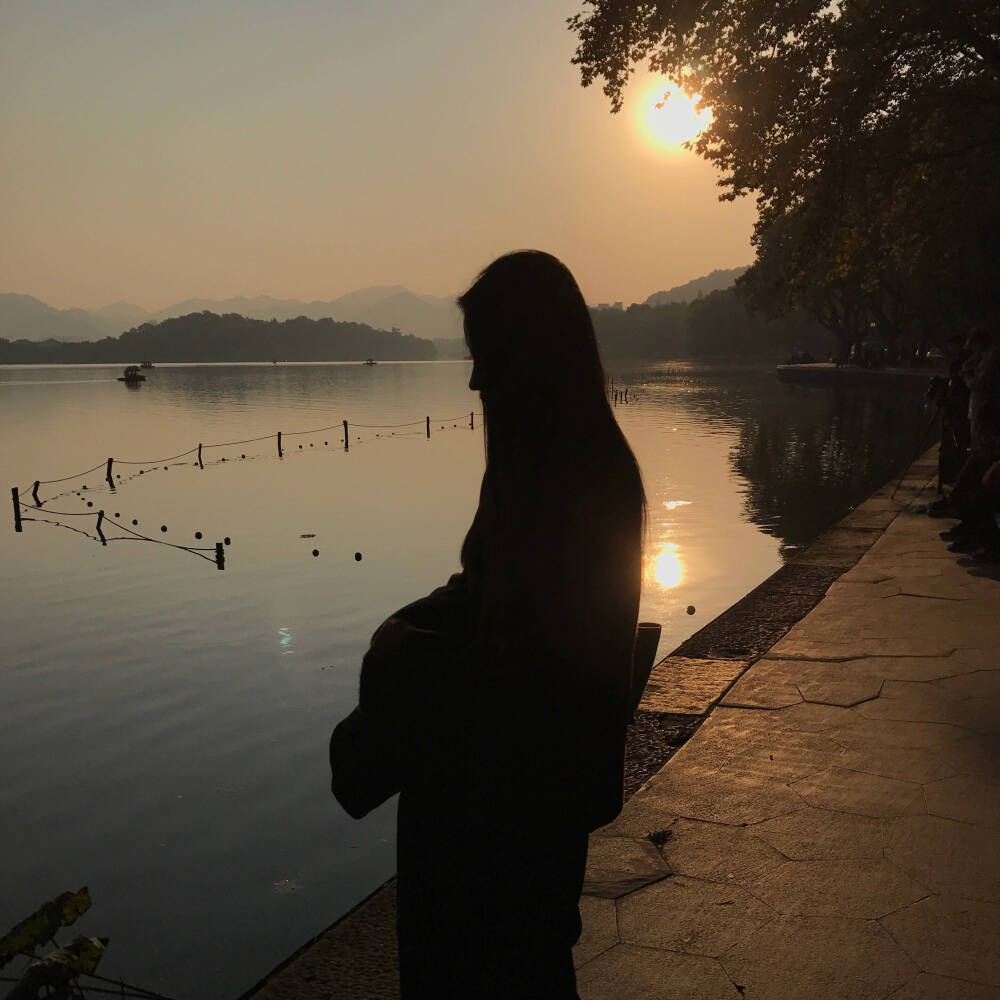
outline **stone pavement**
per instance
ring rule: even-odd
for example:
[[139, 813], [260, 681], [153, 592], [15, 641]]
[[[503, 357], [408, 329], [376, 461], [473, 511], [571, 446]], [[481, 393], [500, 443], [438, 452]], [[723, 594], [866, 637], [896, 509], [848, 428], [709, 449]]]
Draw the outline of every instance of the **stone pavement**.
[[[627, 804], [618, 820], [593, 835], [583, 901], [584, 932], [576, 951], [580, 995], [591, 1000], [1000, 1000], [1000, 579], [947, 552], [937, 533], [952, 522], [927, 519], [912, 502], [896, 515], [858, 563], [833, 583], [823, 600], [737, 680], [693, 737]], [[654, 700], [669, 688], [669, 665], [650, 691]], [[903, 499], [919, 499], [920, 480], [904, 484]]]

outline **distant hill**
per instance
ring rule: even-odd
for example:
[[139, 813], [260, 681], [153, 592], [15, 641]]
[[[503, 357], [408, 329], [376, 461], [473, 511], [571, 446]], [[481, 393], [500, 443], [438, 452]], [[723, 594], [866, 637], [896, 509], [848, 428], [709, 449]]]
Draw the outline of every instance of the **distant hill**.
[[395, 332], [376, 330], [361, 324], [300, 317], [283, 321], [251, 319], [235, 314], [219, 315], [209, 312], [199, 312], [138, 326], [114, 338], [74, 343], [49, 340], [40, 343], [21, 339], [13, 342], [0, 337], [0, 363], [102, 363], [135, 364], [147, 359], [160, 362], [307, 361], [378, 360], [433, 360], [437, 353], [431, 341]]
[[469, 352], [468, 347], [464, 338], [438, 338], [433, 341], [439, 359], [444, 360], [465, 360], [469, 358]]
[[132, 303], [118, 302], [93, 310], [55, 308], [29, 295], [0, 294], [0, 337], [12, 340], [42, 341], [49, 339], [71, 342], [114, 336], [137, 325], [207, 311], [222, 315], [234, 313], [253, 319], [285, 320], [303, 316], [315, 320], [329, 318], [342, 322], [352, 322], [390, 331], [396, 327], [402, 332], [428, 339], [448, 339], [462, 336], [461, 314], [453, 299], [417, 294], [400, 285], [363, 288], [332, 300], [303, 301], [262, 296], [223, 299], [191, 298], [151, 313]]
[[602, 355], [606, 358], [670, 360], [679, 358], [724, 357], [764, 360], [785, 360], [793, 351], [806, 350], [818, 357], [825, 357], [832, 345], [831, 333], [804, 312], [793, 312], [777, 319], [750, 314], [744, 301], [734, 288], [725, 288], [696, 298], [690, 302], [674, 302], [656, 306], [633, 304], [627, 309], [592, 309], [591, 314]]
[[221, 314], [236, 313], [250, 318], [283, 320], [303, 316], [313, 319], [331, 318], [339, 321], [361, 323], [377, 329], [391, 330], [396, 327], [402, 332], [429, 339], [462, 336], [461, 314], [453, 300], [417, 294], [400, 285], [371, 287], [352, 292], [333, 300], [314, 300], [309, 302], [260, 296], [252, 298], [238, 297], [223, 300], [189, 299], [159, 311], [150, 318], [159, 320], [198, 311], [211, 311]]
[[150, 312], [133, 303], [119, 301], [97, 309], [87, 310], [94, 316], [100, 319], [109, 327], [106, 332], [110, 334], [116, 334], [150, 320], [153, 316]]
[[0, 293], [0, 336], [11, 340], [18, 339], [40, 340], [55, 338], [65, 341], [80, 341], [102, 336], [109, 332], [105, 321], [82, 309], [57, 309], [31, 296], [9, 293]]
[[732, 286], [738, 277], [746, 271], [747, 267], [713, 270], [709, 275], [698, 278], [679, 286], [652, 294], [646, 299], [644, 305], [657, 306], [675, 303], [686, 303], [716, 291], [723, 290]]

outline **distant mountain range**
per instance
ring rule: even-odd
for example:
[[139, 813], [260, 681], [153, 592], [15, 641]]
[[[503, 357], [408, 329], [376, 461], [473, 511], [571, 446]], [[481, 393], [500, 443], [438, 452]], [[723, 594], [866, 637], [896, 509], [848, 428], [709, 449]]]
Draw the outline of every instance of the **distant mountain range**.
[[117, 335], [139, 325], [206, 311], [221, 315], [235, 313], [251, 319], [284, 320], [304, 316], [311, 319], [331, 318], [337, 321], [357, 323], [384, 330], [394, 329], [426, 339], [462, 338], [461, 313], [452, 299], [416, 294], [399, 285], [371, 287], [350, 293], [334, 300], [306, 302], [265, 296], [228, 298], [223, 300], [192, 298], [152, 313], [132, 303], [118, 302], [96, 310], [57, 309], [31, 296], [0, 292], [0, 337], [10, 340], [24, 339], [34, 341], [53, 339], [65, 342], [77, 342]]
[[[309, 302], [265, 296], [213, 299], [191, 298], [152, 313], [129, 302], [115, 302], [99, 309], [57, 309], [29, 295], [0, 292], [0, 337], [9, 340], [80, 342], [115, 336], [139, 325], [206, 311], [221, 315], [235, 313], [251, 319], [286, 320], [304, 316], [311, 319], [329, 319], [366, 325], [376, 329], [399, 331], [439, 342], [439, 355], [464, 357], [461, 313], [453, 299], [415, 293], [400, 285], [366, 287], [329, 301], [317, 300]], [[710, 292], [729, 287], [746, 268], [720, 270], [671, 289], [654, 293], [645, 302], [649, 305], [691, 301]]]
[[690, 302], [709, 293], [729, 288], [749, 268], [745, 267], [713, 270], [709, 275], [698, 278], [670, 289], [657, 292], [648, 297], [644, 304], [651, 306]]

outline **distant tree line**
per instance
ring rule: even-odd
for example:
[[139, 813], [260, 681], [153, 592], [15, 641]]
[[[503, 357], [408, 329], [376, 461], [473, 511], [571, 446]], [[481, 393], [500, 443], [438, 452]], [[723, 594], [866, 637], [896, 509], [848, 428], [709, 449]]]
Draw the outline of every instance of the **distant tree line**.
[[40, 342], [0, 339], [0, 363], [108, 363], [133, 364], [146, 360], [166, 362], [335, 361], [364, 360], [433, 360], [438, 355], [431, 341], [400, 333], [374, 329], [363, 324], [300, 317], [283, 321], [250, 319], [237, 314], [218, 315], [207, 311], [134, 327], [116, 338], [109, 337], [97, 341], [70, 343], [52, 340]]
[[663, 359], [729, 356], [783, 360], [796, 351], [808, 351], [818, 358], [825, 358], [835, 345], [830, 333], [811, 315], [802, 310], [793, 310], [775, 319], [749, 313], [746, 304], [733, 288], [713, 292], [688, 303], [674, 303], [657, 306], [635, 304], [625, 309], [604, 308], [591, 310], [597, 337], [604, 357]]
[[686, 0], [583, 0], [585, 10], [569, 20], [579, 42], [575, 58], [585, 86], [600, 78], [616, 111], [629, 77], [641, 63], [701, 95], [714, 118], [692, 147], [722, 172], [723, 200], [752, 195], [758, 208], [753, 238], [757, 261], [736, 284], [750, 306], [765, 315], [783, 315], [795, 309], [808, 311], [836, 336], [841, 358], [869, 339], [882, 343], [892, 360], [1000, 322], [1000, 284], [995, 263], [1000, 242], [1000, 5], [994, 0], [835, 0], [826, 3], [797, 0]]

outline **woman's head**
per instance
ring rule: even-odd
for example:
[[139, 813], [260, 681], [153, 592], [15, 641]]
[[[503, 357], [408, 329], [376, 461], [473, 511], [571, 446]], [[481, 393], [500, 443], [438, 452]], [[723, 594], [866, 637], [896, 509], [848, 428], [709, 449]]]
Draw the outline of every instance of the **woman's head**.
[[604, 378], [589, 310], [571, 273], [556, 257], [540, 251], [529, 250], [510, 253], [492, 262], [458, 301], [464, 315], [466, 339], [474, 364], [470, 387], [481, 392], [486, 408], [495, 409], [509, 400], [522, 408], [534, 409], [533, 404], [542, 400], [574, 399], [603, 392]]
[[[567, 505], [595, 531], [611, 531], [624, 520], [640, 529], [646, 509], [639, 469], [611, 409], [590, 313], [572, 274], [557, 258], [539, 251], [518, 251], [499, 258], [485, 269], [458, 302], [464, 313], [466, 338], [474, 362], [470, 386], [482, 395], [488, 461], [482, 501], [491, 508], [488, 531], [507, 558], [528, 567], [555, 549], [584, 551], [583, 539], [568, 537]], [[469, 538], [463, 550], [463, 565], [472, 549]]]

